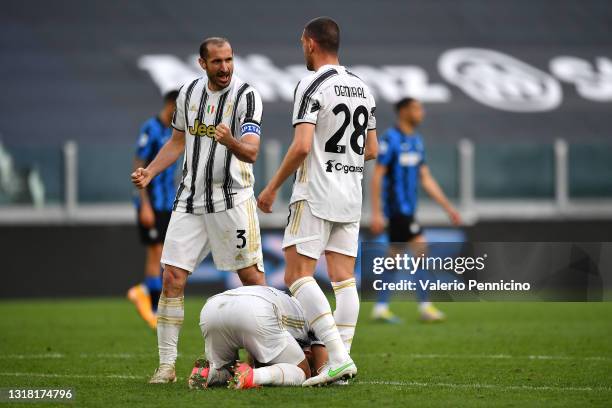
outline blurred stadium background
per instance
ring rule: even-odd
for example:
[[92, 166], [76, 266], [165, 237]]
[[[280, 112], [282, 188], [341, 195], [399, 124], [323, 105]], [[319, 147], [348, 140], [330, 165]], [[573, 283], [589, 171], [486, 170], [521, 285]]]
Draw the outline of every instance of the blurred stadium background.
[[[119, 295], [142, 278], [143, 249], [138, 241], [129, 175], [140, 124], [159, 110], [161, 94], [200, 74], [195, 64], [197, 49], [204, 36], [221, 35], [230, 38], [236, 54], [236, 74], [255, 86], [264, 97], [263, 149], [255, 168], [257, 193], [276, 168], [291, 140], [290, 112], [293, 88], [304, 72], [299, 36], [306, 19], [323, 14], [336, 18], [342, 29], [341, 62], [363, 77], [377, 94], [379, 132], [393, 124], [392, 103], [406, 94], [423, 100], [428, 115], [422, 128], [432, 172], [463, 214], [466, 224], [460, 231], [449, 229], [445, 215], [430, 203], [422, 201], [418, 218], [434, 236], [486, 241], [526, 240], [612, 241], [612, 8], [609, 1], [522, 1], [492, 2], [483, 0], [307, 2], [248, 2], [161, 1], [43, 2], [24, 0], [3, 2], [0, 6], [0, 246], [3, 254], [5, 282], [0, 287], [0, 297]], [[286, 203], [291, 189], [288, 183], [273, 216], [261, 216], [268, 268], [282, 269], [279, 232], [286, 220]], [[206, 285], [190, 285], [188, 291], [223, 287], [229, 278], [204, 265], [195, 280]], [[363, 222], [365, 237], [370, 211], [366, 193]]]

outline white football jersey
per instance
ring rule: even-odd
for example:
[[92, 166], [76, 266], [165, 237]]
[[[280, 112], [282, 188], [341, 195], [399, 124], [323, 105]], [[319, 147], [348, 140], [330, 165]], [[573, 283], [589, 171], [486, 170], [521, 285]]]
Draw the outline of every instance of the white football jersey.
[[293, 116], [293, 126], [303, 123], [311, 123], [315, 125], [314, 141], [310, 152], [297, 173], [294, 183], [291, 203], [302, 200], [307, 200], [314, 215], [320, 218], [335, 222], [354, 222], [360, 220], [362, 200], [362, 182], [364, 167], [364, 156], [367, 131], [376, 128], [375, 111], [375, 101], [366, 84], [359, 78], [342, 66], [334, 65], [324, 65], [313, 74], [301, 80], [295, 90]]
[[219, 91], [211, 91], [208, 87], [208, 79], [204, 77], [199, 78], [181, 88], [176, 103], [176, 109], [172, 122], [173, 128], [185, 132], [186, 140], [182, 180], [179, 186], [174, 204], [175, 211], [197, 214], [220, 212], [232, 208], [253, 196], [254, 175], [251, 164], [239, 160], [229, 150], [214, 139], [215, 126], [223, 122], [229, 127], [234, 137], [239, 138], [247, 134], [255, 134], [260, 136], [260, 127], [263, 107], [261, 99], [257, 91], [234, 75], [229, 86]]
[[305, 318], [302, 307], [296, 299], [277, 289], [270, 287], [258, 285], [244, 286], [226, 291], [216, 296], [221, 296], [225, 295], [234, 296], [254, 296], [265, 300], [273, 304], [277, 310], [283, 326], [302, 347], [306, 347], [315, 344], [324, 344], [317, 339]]

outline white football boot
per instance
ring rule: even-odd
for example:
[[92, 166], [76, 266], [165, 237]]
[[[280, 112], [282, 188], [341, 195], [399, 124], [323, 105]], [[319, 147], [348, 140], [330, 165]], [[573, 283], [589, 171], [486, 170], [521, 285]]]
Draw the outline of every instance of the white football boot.
[[350, 358], [336, 367], [330, 367], [328, 362], [322, 369], [319, 374], [308, 379], [301, 385], [304, 387], [320, 386], [333, 383], [339, 380], [347, 380], [357, 375], [357, 368], [353, 361]]
[[150, 384], [157, 384], [174, 383], [177, 381], [175, 369], [175, 366], [170, 364], [160, 364], [149, 381]]

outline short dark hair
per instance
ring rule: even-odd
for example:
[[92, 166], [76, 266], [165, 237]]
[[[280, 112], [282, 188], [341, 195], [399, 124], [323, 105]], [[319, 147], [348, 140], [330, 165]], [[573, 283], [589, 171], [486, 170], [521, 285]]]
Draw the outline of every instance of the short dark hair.
[[163, 96], [163, 101], [166, 105], [166, 103], [175, 102], [178, 97], [179, 93], [179, 91], [177, 90], [173, 90], [166, 92]]
[[395, 113], [399, 112], [402, 108], [410, 106], [412, 103], [417, 102], [417, 99], [416, 99], [412, 97], [404, 97], [395, 103], [394, 107]]
[[208, 56], [208, 45], [211, 44], [218, 46], [220, 46], [226, 43], [229, 44], [229, 42], [226, 38], [220, 37], [209, 37], [204, 40], [201, 44], [199, 50], [200, 57], [205, 60]]
[[314, 40], [323, 50], [334, 54], [338, 54], [340, 39], [340, 30], [338, 25], [331, 17], [318, 17], [307, 23], [304, 30], [305, 36]]

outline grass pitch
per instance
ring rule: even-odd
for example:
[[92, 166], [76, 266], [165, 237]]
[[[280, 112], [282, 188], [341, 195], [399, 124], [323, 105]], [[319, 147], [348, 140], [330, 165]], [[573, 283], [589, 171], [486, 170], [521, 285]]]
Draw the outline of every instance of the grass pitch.
[[[438, 304], [448, 317], [446, 323], [429, 325], [416, 323], [416, 306], [412, 303], [396, 303], [393, 308], [404, 320], [404, 324], [395, 326], [372, 323], [367, 319], [372, 305], [364, 302], [352, 353], [359, 370], [357, 379], [351, 385], [312, 389], [268, 387], [256, 390], [238, 391], [223, 389], [193, 391], [187, 390], [186, 379], [194, 359], [202, 353], [203, 343], [197, 323], [203, 300], [192, 297], [186, 301], [185, 321], [179, 344], [180, 355], [177, 364], [178, 383], [170, 385], [149, 385], [146, 381], [157, 365], [156, 337], [137, 316], [130, 302], [122, 299], [47, 301], [0, 301], [0, 388], [73, 388], [76, 396], [72, 406], [86, 407], [237, 406], [247, 405], [272, 406], [483, 406], [548, 406], [612, 406], [612, 303], [460, 303]], [[67, 406], [63, 403], [39, 402], [45, 406]], [[12, 404], [0, 401], [0, 408]]]

